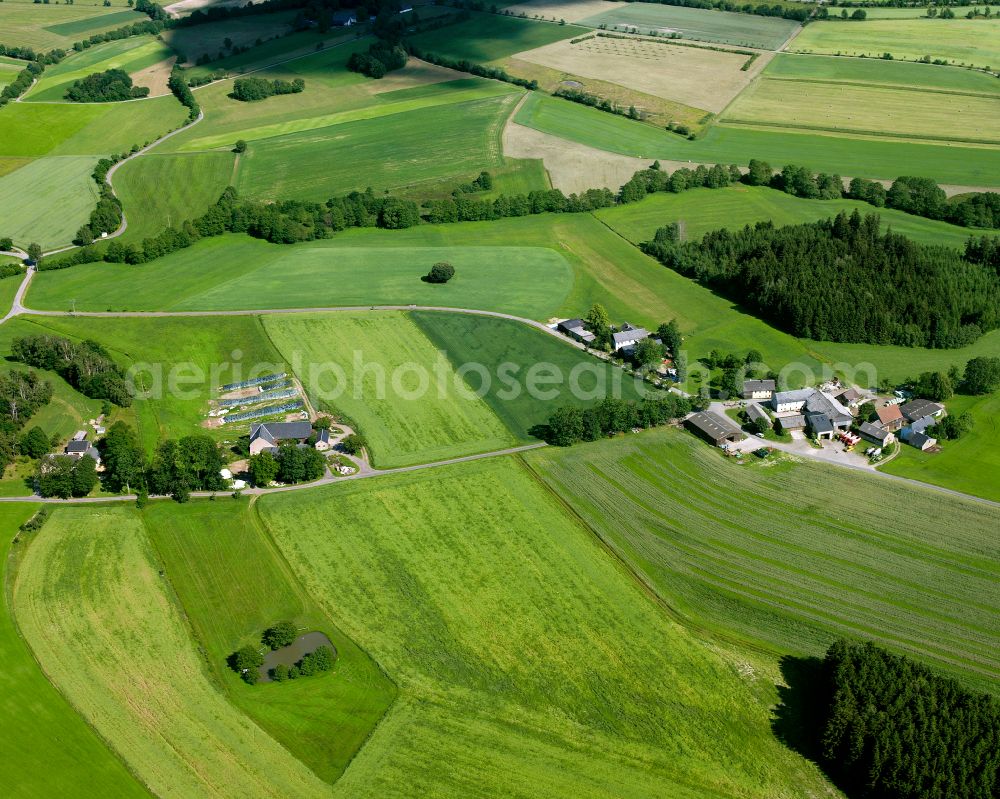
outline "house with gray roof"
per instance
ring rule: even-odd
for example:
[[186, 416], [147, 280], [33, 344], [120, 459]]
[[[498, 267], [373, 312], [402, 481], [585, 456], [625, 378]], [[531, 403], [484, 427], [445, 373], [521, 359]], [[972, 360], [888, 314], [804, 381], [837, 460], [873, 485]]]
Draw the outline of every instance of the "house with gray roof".
[[770, 400], [775, 391], [777, 383], [773, 380], [746, 380], [743, 384], [743, 399], [766, 400]]
[[[904, 436], [904, 440], [910, 445], [922, 451], [932, 448], [937, 444], [937, 440], [922, 432], [916, 432]], [[904, 429], [904, 434], [907, 432]]]
[[944, 405], [924, 399], [915, 399], [902, 405], [900, 409], [903, 416], [908, 420], [912, 422], [926, 416], [939, 417], [944, 411]]
[[815, 390], [810, 388], [785, 391], [775, 392], [771, 398], [771, 403], [774, 410], [778, 413], [793, 412], [802, 410], [807, 400]]
[[312, 423], [306, 421], [298, 422], [275, 422], [254, 424], [251, 429], [250, 442], [250, 455], [258, 454], [263, 451], [277, 448], [284, 441], [295, 441], [303, 444], [313, 435]]
[[649, 332], [643, 328], [639, 327], [635, 327], [626, 322], [622, 326], [621, 330], [612, 334], [614, 352], [629, 351], [634, 348], [637, 343], [649, 337]]
[[890, 431], [878, 425], [866, 421], [861, 423], [858, 427], [859, 434], [866, 439], [880, 446], [886, 446], [895, 440], [894, 434]]
[[68, 443], [64, 449], [64, 454], [79, 460], [85, 456], [91, 457], [99, 467], [101, 463], [101, 458], [98, 451], [86, 438], [80, 439], [75, 438]]
[[798, 414], [778, 417], [778, 422], [783, 432], [789, 432], [797, 430], [803, 430], [806, 426], [806, 419], [804, 415]]
[[590, 344], [594, 341], [595, 337], [593, 333], [586, 329], [585, 322], [581, 319], [568, 319], [558, 324], [559, 331], [586, 344]]
[[746, 438], [740, 428], [728, 418], [709, 411], [704, 411], [693, 414], [686, 419], [686, 425], [694, 432], [717, 446], [721, 446], [728, 443], [735, 443]]
[[756, 422], [762, 420], [770, 424], [771, 420], [766, 411], [757, 403], [751, 402], [746, 407], [747, 418], [752, 422]]
[[[803, 427], [807, 426], [817, 438], [833, 438], [839, 432], [848, 430], [853, 422], [853, 417], [848, 409], [830, 394], [814, 388], [809, 388], [794, 391], [776, 392], [772, 398], [772, 405], [778, 413], [792, 413], [803, 417]], [[782, 424], [783, 429], [802, 429], [788, 427]]]

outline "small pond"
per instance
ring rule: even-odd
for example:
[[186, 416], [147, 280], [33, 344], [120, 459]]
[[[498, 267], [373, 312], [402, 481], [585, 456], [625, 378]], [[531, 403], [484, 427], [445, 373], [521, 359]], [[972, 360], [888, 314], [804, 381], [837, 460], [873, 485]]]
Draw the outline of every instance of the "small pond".
[[314, 631], [302, 635], [295, 639], [290, 645], [268, 652], [264, 656], [264, 663], [259, 668], [260, 682], [272, 682], [269, 671], [278, 665], [283, 664], [290, 667], [299, 661], [306, 655], [311, 653], [321, 646], [328, 646], [333, 652], [336, 657], [337, 649], [324, 633]]

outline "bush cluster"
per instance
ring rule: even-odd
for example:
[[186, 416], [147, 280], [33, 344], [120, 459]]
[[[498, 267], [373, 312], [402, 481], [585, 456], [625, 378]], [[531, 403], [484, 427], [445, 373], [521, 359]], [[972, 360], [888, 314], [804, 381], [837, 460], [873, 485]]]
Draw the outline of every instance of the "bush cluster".
[[323, 454], [311, 447], [298, 447], [295, 443], [287, 442], [279, 446], [277, 455], [267, 450], [249, 457], [247, 469], [254, 485], [263, 487], [276, 480], [282, 483], [289, 484], [315, 481], [324, 475], [326, 464]]
[[406, 64], [408, 57], [407, 51], [401, 46], [397, 44], [391, 44], [383, 40], [378, 40], [369, 47], [368, 53], [354, 52], [347, 61], [347, 69], [375, 79], [379, 79], [389, 72], [403, 68]]
[[[34, 414], [51, 400], [54, 391], [51, 383], [43, 380], [34, 372], [11, 371], [0, 374], [0, 471], [14, 461], [17, 454], [27, 454], [26, 449], [34, 447], [19, 433]], [[42, 454], [48, 451], [47, 445]]]
[[134, 87], [131, 76], [122, 69], [115, 68], [101, 72], [91, 74], [76, 81], [66, 90], [65, 98], [75, 102], [108, 102], [129, 100], [148, 96], [150, 90], [146, 87]]
[[196, 100], [189, 84], [185, 79], [182, 71], [179, 67], [175, 66], [168, 80], [168, 87], [171, 91], [183, 105], [189, 109], [189, 119], [194, 120], [200, 115], [200, 107]]
[[269, 80], [256, 77], [236, 78], [232, 91], [229, 96], [234, 99], [246, 102], [257, 101], [276, 95], [299, 93], [304, 90], [305, 84], [303, 79], [297, 78], [290, 82], [281, 79]]
[[80, 342], [57, 336], [40, 334], [14, 338], [11, 344], [11, 354], [14, 359], [33, 367], [56, 372], [72, 386], [87, 397], [108, 400], [123, 408], [132, 404], [131, 390], [125, 379], [125, 371], [113, 361], [108, 352], [99, 344], [91, 340]]

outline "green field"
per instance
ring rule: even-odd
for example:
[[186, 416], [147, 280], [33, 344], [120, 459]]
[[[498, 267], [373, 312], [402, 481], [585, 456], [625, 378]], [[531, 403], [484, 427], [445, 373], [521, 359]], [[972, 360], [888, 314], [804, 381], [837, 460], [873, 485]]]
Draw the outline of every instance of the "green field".
[[46, 675], [125, 761], [130, 769], [154, 794], [162, 797], [327, 796], [330, 787], [227, 700], [212, 680], [183, 613], [165, 580], [137, 510], [123, 506], [90, 508], [59, 509], [31, 543], [18, 570], [13, 593], [16, 620]]
[[882, 467], [882, 471], [927, 482], [994, 500], [1000, 502], [1000, 453], [995, 445], [1000, 431], [1000, 394], [996, 393], [982, 397], [956, 396], [946, 402], [948, 414], [955, 415], [967, 412], [974, 418], [974, 428], [957, 441], [940, 441], [942, 451], [935, 453], [919, 451], [912, 447], [903, 444], [898, 455]]
[[136, 103], [78, 104], [11, 103], [0, 109], [0, 156], [85, 155], [101, 155], [121, 152], [137, 144], [142, 145], [181, 125], [187, 117], [186, 110], [172, 95], [141, 101], [141, 113], [136, 113]]
[[72, 54], [59, 63], [46, 68], [38, 82], [24, 96], [25, 101], [57, 101], [64, 100], [66, 92], [75, 81], [91, 74], [112, 69], [121, 69], [131, 74], [156, 64], [170, 57], [173, 53], [164, 43], [151, 37], [131, 37], [94, 46], [81, 52]]
[[778, 462], [739, 465], [722, 458], [718, 452], [686, 432], [658, 431], [565, 450], [548, 449], [528, 455], [526, 460], [600, 537], [640, 570], [671, 607], [694, 625], [764, 643], [782, 652], [818, 654], [838, 635], [866, 637], [946, 670], [982, 689], [994, 684], [1000, 673], [1000, 595], [994, 573], [1000, 552], [993, 532], [1000, 522], [998, 509], [819, 464]]
[[224, 57], [200, 66], [190, 66], [188, 74], [193, 77], [201, 77], [210, 75], [220, 69], [230, 74], [238, 74], [267, 67], [290, 58], [309, 55], [315, 52], [318, 45], [329, 48], [354, 39], [354, 35], [346, 33], [330, 37], [330, 30], [322, 34], [317, 28], [287, 34], [267, 40], [250, 48], [244, 52]]
[[[143, 522], [200, 645], [206, 650], [210, 673], [224, 690], [226, 697], [325, 781], [332, 783], [341, 773], [394, 699], [395, 687], [364, 652], [338, 630], [333, 620], [319, 609], [298, 582], [259, 523], [255, 507], [229, 502], [202, 502], [181, 508], [172, 503], [155, 503], [143, 513]], [[293, 621], [300, 629], [325, 631], [337, 649], [337, 667], [329, 674], [293, 682], [248, 688], [224, 663], [229, 654], [247, 643], [257, 643], [262, 630], [280, 620]]]
[[814, 170], [874, 178], [892, 179], [905, 174], [931, 177], [940, 182], [969, 186], [997, 186], [1000, 170], [1000, 148], [895, 141], [857, 136], [820, 134], [723, 125], [714, 125], [701, 140], [687, 141], [667, 132], [577, 104], [535, 93], [529, 96], [514, 118], [517, 122], [549, 134], [607, 151], [649, 159], [747, 164], [754, 157], [778, 166], [790, 163], [807, 165]]
[[[98, 198], [98, 189], [91, 175], [98, 159], [92, 156], [54, 156], [35, 159], [21, 168], [0, 178], [0, 215], [5, 235], [11, 236], [16, 244], [23, 248], [32, 242], [38, 242], [45, 249], [69, 244], [82, 224], [87, 222]], [[52, 203], [58, 196], [58, 204]]]
[[295, 13], [290, 11], [276, 13], [232, 18], [222, 21], [205, 24], [175, 27], [163, 32], [163, 37], [169, 46], [182, 56], [179, 60], [194, 63], [200, 56], [207, 54], [214, 60], [226, 53], [225, 40], [230, 39], [234, 47], [253, 46], [258, 39], [267, 40], [282, 36], [291, 31]]
[[[145, 237], [155, 235], [165, 228], [199, 216], [217, 201], [232, 179], [235, 155], [228, 153], [163, 154], [153, 151], [124, 165], [114, 174], [114, 189], [122, 202], [128, 225], [122, 241], [140, 241]], [[136, 286], [121, 286], [123, 291], [135, 292]], [[176, 284], [170, 284], [172, 294]]]
[[484, 13], [472, 12], [471, 19], [409, 37], [409, 41], [426, 51], [456, 59], [481, 63], [493, 61], [559, 41], [587, 34], [588, 29], [573, 25], [562, 25]]
[[776, 50], [784, 43], [798, 26], [796, 22], [776, 17], [766, 17], [715, 10], [667, 6], [637, 2], [614, 7], [579, 21], [580, 25], [596, 28], [603, 25], [612, 30], [638, 28], [640, 33], [679, 31], [683, 38]]
[[257, 504], [282, 553], [319, 604], [386, 669], [399, 686], [400, 697], [336, 787], [338, 796], [447, 797], [457, 796], [693, 797], [825, 795], [828, 791], [815, 768], [778, 743], [770, 730], [770, 705], [775, 701], [774, 670], [716, 645], [707, 647], [674, 622], [514, 459], [500, 459], [263, 498]]
[[[194, 318], [166, 319], [144, 318], [135, 319], [37, 318], [30, 321], [25, 317], [12, 320], [0, 328], [1, 352], [9, 352], [9, 338], [18, 335], [54, 334], [79, 339], [92, 339], [102, 344], [126, 368], [136, 365], [135, 386], [141, 393], [130, 409], [122, 412], [120, 417], [137, 428], [142, 441], [150, 452], [162, 438], [208, 433], [220, 439], [232, 440], [249, 432], [249, 423], [207, 430], [201, 426], [208, 411], [208, 401], [220, 384], [246, 378], [254, 368], [256, 375], [284, 371], [284, 363], [267, 338], [257, 318], [247, 316], [207, 321]], [[87, 400], [68, 388], [72, 397], [77, 398], [87, 407], [100, 409], [100, 402]], [[76, 429], [72, 417], [60, 422], [71, 432]], [[43, 417], [47, 407], [32, 422]], [[100, 410], [91, 410], [89, 419]]]
[[[544, 247], [465, 246], [419, 246], [416, 236], [407, 236], [412, 246], [379, 237], [387, 246], [365, 246], [364, 238], [338, 238], [289, 247], [243, 236], [233, 235], [202, 240], [192, 247], [138, 267], [100, 263], [41, 273], [33, 280], [28, 306], [43, 309], [67, 310], [72, 299], [79, 310], [225, 310], [395, 304], [430, 305], [503, 311], [531, 318], [547, 318], [558, 309], [573, 286], [573, 270], [562, 254]], [[455, 265], [458, 275], [446, 285], [427, 284], [420, 279], [439, 260]], [[429, 245], [430, 235], [418, 238]], [[156, 158], [135, 161], [143, 164]]]
[[[655, 390], [616, 368], [540, 331], [510, 320], [440, 312], [412, 312], [411, 317], [436, 348], [443, 352], [456, 369], [466, 369], [469, 388], [480, 393], [499, 418], [523, 441], [532, 441], [530, 430], [534, 425], [545, 423], [554, 408], [565, 405], [586, 407], [608, 396], [634, 400], [646, 395], [644, 389]], [[498, 364], [508, 365], [505, 375], [508, 379], [498, 375]], [[534, 380], [533, 374], [553, 377], [551, 381]], [[486, 378], [481, 370], [467, 366], [473, 364], [487, 367]]]
[[469, 391], [451, 364], [434, 347], [407, 315], [393, 312], [362, 312], [318, 315], [263, 316], [263, 325], [272, 343], [291, 366], [316, 405], [346, 415], [368, 440], [374, 462], [380, 467], [402, 466], [500, 449], [516, 444], [515, 436], [483, 401]]
[[80, 787], [85, 784], [90, 792], [105, 796], [140, 797], [149, 795], [47, 680], [13, 624], [8, 604], [9, 569], [24, 547], [24, 543], [10, 546], [18, 526], [32, 516], [41, 505], [23, 504], [5, 504], [0, 510], [0, 573], [3, 577], [5, 590], [0, 595], [0, 644], [4, 652], [4, 667], [0, 674], [0, 707], [5, 719], [0, 735], [4, 756], [0, 761], [0, 776], [7, 796], [28, 799], [40, 796], [78, 796]]
[[993, 19], [903, 19], [896, 17], [858, 22], [828, 21], [807, 25], [789, 47], [796, 51], [877, 57], [888, 51], [896, 58], [919, 59], [926, 56], [983, 69], [996, 68], [1000, 61], [1000, 22]]
[[885, 226], [912, 239], [928, 244], [941, 244], [961, 249], [970, 235], [980, 235], [986, 231], [961, 227], [851, 200], [806, 200], [770, 188], [739, 185], [721, 189], [693, 189], [679, 194], [657, 193], [640, 202], [597, 211], [596, 216], [618, 233], [636, 244], [652, 239], [657, 228], [674, 221], [682, 222], [687, 240], [697, 239], [708, 232], [722, 228], [739, 229], [745, 225], [770, 220], [777, 226], [805, 223], [832, 217], [842, 211], [858, 210], [862, 214], [877, 213]]
[[85, 39], [91, 35], [148, 19], [147, 15], [128, 9], [124, 0], [117, 0], [113, 6], [105, 7], [97, 5], [20, 2], [16, 0], [8, 0], [0, 5], [0, 28], [4, 44], [30, 47], [42, 51], [57, 48], [69, 48], [74, 42]]

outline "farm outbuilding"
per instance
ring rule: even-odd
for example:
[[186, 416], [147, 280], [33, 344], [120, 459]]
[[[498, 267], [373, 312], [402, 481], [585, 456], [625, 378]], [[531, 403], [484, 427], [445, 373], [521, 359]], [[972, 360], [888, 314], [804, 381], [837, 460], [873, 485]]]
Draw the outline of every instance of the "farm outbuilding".
[[706, 411], [693, 414], [685, 422], [691, 430], [715, 445], [720, 446], [727, 443], [735, 443], [747, 438], [737, 425], [728, 419], [712, 412]]

